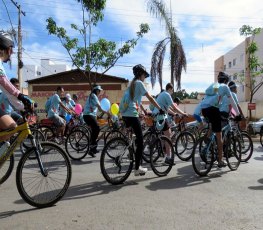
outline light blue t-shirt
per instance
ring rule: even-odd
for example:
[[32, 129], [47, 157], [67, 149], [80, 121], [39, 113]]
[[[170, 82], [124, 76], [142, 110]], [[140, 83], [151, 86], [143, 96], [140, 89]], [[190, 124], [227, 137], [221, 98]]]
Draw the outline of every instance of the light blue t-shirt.
[[57, 115], [59, 115], [59, 109], [61, 100], [58, 94], [55, 94], [52, 96], [51, 103], [48, 113], [48, 118], [52, 117], [56, 114]]
[[122, 116], [127, 117], [138, 117], [139, 115], [136, 106], [136, 102], [139, 106], [140, 105], [142, 98], [147, 92], [147, 91], [142, 81], [138, 80], [136, 80], [135, 83], [135, 89], [133, 101], [130, 97], [130, 86], [125, 93], [129, 97], [128, 102], [129, 100], [128, 108], [122, 114]]
[[0, 92], [0, 109], [6, 113], [7, 114], [11, 114], [12, 110], [13, 112], [13, 107], [11, 105], [8, 99], [4, 93]]
[[96, 117], [97, 115], [98, 109], [98, 105], [100, 105], [99, 99], [98, 98], [96, 94], [92, 93], [91, 94], [87, 99], [86, 103], [84, 107], [84, 110], [83, 115], [91, 115]]
[[[70, 104], [70, 100], [68, 103], [64, 100], [63, 102], [62, 100], [63, 105], [65, 105], [65, 107], [72, 110], [73, 109], [75, 108]], [[60, 116], [62, 116], [66, 117], [67, 113], [64, 109], [60, 108], [60, 113], [59, 111]]]
[[71, 100], [69, 102], [72, 107], [76, 107], [74, 106], [76, 105], [73, 99], [69, 99]]
[[206, 93], [206, 95], [202, 102], [201, 103], [201, 107], [202, 109], [210, 107], [220, 107], [221, 103], [222, 105], [222, 100], [224, 96], [229, 97], [231, 96], [231, 92], [229, 88], [226, 84], [219, 84], [218, 91], [213, 94], [215, 95], [210, 94], [210, 90], [213, 86], [215, 84], [211, 84], [213, 85], [210, 85], [206, 91], [206, 92], [209, 91], [209, 94]]
[[[167, 111], [168, 111], [168, 109], [173, 103], [173, 101], [171, 95], [166, 91], [162, 91], [164, 92], [161, 92], [158, 96], [156, 100], [159, 105], [160, 106], [162, 110]], [[154, 114], [156, 114], [160, 111], [156, 108], [154, 108], [153, 113]]]
[[[224, 112], [229, 113], [231, 109], [232, 106], [231, 105], [230, 99], [226, 96], [224, 96], [222, 100], [222, 105], [221, 103], [219, 110], [220, 108], [220, 112]], [[231, 92], [233, 98], [236, 104], [238, 104], [238, 99], [235, 93], [233, 92]]]
[[193, 114], [201, 116], [199, 115], [201, 115], [201, 109], [202, 111], [201, 103], [203, 102], [200, 102], [196, 107]]

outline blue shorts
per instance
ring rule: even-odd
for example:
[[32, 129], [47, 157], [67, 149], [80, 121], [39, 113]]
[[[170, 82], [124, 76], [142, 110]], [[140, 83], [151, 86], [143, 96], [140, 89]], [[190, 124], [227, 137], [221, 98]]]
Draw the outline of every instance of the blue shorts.
[[203, 121], [200, 115], [194, 114], [193, 113], [193, 117], [200, 123], [203, 122]]

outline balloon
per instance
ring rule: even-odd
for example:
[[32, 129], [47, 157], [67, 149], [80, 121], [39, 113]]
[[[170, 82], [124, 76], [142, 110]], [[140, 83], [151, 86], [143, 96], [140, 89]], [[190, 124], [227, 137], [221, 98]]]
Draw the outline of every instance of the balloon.
[[112, 115], [117, 115], [119, 112], [119, 106], [115, 103], [111, 105], [111, 111]]
[[103, 98], [100, 102], [101, 106], [102, 109], [107, 112], [110, 110], [110, 102], [107, 98]]
[[75, 111], [78, 115], [82, 113], [82, 105], [80, 104], [76, 104], [75, 107]]
[[71, 118], [71, 117], [70, 113], [69, 115], [68, 113], [65, 117], [66, 121], [67, 124], [70, 120]]

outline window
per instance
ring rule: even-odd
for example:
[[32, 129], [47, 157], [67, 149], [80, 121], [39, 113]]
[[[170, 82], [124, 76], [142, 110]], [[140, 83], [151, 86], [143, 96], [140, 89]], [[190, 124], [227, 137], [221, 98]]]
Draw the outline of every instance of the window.
[[231, 68], [232, 63], [230, 61], [228, 64], [228, 68]]
[[226, 71], [226, 65], [224, 65], [224, 71]]
[[237, 58], [233, 59], [233, 66], [237, 65], [236, 64], [236, 59]]
[[41, 74], [41, 72], [39, 71], [37, 71], [37, 75], [40, 76]]

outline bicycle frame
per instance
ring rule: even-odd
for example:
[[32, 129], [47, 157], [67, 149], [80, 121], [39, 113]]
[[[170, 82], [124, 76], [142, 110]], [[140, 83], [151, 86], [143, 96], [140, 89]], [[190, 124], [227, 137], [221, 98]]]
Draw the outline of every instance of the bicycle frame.
[[8, 160], [11, 155], [14, 154], [15, 149], [20, 145], [22, 141], [28, 137], [30, 138], [31, 142], [36, 154], [37, 160], [39, 164], [42, 175], [46, 177], [47, 176], [47, 172], [44, 169], [44, 167], [40, 158], [40, 153], [37, 147], [36, 141], [35, 140], [31, 133], [31, 131], [28, 123], [27, 121], [19, 125], [14, 129], [10, 130], [5, 130], [0, 132], [0, 137], [2, 136], [18, 134], [15, 138], [11, 143], [11, 144], [7, 150], [7, 151], [2, 157], [0, 160], [0, 169], [7, 159]]

